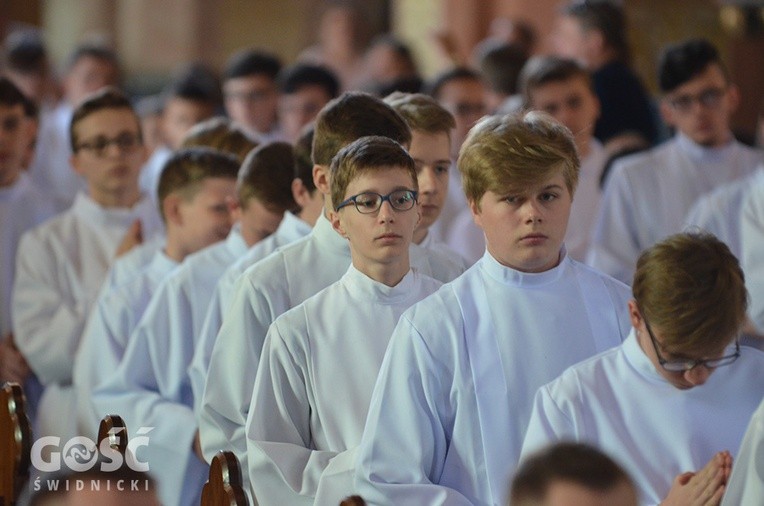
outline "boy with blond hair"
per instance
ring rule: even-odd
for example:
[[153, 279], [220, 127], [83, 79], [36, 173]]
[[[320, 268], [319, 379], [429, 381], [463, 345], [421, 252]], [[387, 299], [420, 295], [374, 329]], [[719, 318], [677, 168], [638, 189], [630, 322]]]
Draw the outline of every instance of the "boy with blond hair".
[[567, 129], [544, 114], [532, 112], [522, 117], [487, 117], [471, 130], [457, 161], [473, 218], [486, 234], [487, 251], [481, 259], [463, 275], [404, 313], [395, 329], [374, 392], [357, 460], [356, 483], [358, 493], [374, 504], [505, 504], [506, 485], [518, 460], [535, 390], [576, 362], [619, 344], [625, 337], [629, 322], [624, 306], [629, 293], [625, 285], [573, 261], [562, 246], [579, 167], [574, 141]]

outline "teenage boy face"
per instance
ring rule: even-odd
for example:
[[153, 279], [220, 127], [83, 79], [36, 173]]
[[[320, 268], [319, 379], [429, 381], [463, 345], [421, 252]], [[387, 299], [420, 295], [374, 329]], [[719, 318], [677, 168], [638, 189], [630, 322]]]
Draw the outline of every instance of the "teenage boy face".
[[[408, 249], [420, 217], [417, 205], [406, 211], [394, 210], [389, 202], [385, 201], [377, 212], [369, 214], [362, 214], [351, 204], [333, 213], [333, 226], [341, 235], [349, 240], [354, 265], [361, 271], [382, 264], [393, 264], [408, 256]], [[346, 199], [364, 192], [374, 192], [385, 195], [397, 190], [414, 190], [414, 184], [408, 172], [402, 168], [387, 167], [364, 172], [350, 182], [345, 193]]]
[[266, 75], [253, 75], [228, 79], [224, 85], [225, 108], [232, 120], [247, 131], [263, 133], [270, 132], [275, 124], [277, 112], [278, 94], [275, 82]]
[[169, 148], [173, 150], [179, 149], [185, 136], [194, 125], [213, 116], [214, 112], [214, 107], [210, 104], [198, 101], [190, 100], [178, 97], [174, 97], [168, 100], [161, 117], [161, 129], [162, 135]]
[[661, 105], [661, 111], [666, 122], [678, 130], [698, 144], [709, 147], [717, 147], [726, 144], [731, 138], [729, 126], [731, 114], [735, 111], [739, 102], [737, 87], [730, 85], [718, 65], [710, 64], [703, 72], [667, 94]]
[[560, 169], [555, 175], [524, 191], [501, 194], [491, 191], [486, 192], [479, 201], [479, 207], [472, 201], [470, 205], [476, 224], [482, 228], [485, 234], [488, 251], [502, 264], [522, 272], [543, 272], [556, 266], [559, 262], [560, 250], [566, 231], [572, 200]]
[[419, 205], [422, 218], [417, 229], [428, 229], [438, 218], [443, 207], [448, 191], [450, 160], [450, 140], [448, 132], [431, 133], [415, 130], [412, 133], [412, 141], [409, 153], [414, 160], [416, 165], [419, 189]]
[[469, 131], [479, 119], [487, 113], [486, 89], [481, 81], [470, 78], [460, 78], [451, 80], [442, 86], [438, 94], [437, 100], [443, 107], [453, 114], [456, 124], [453, 134], [452, 157], [456, 159], [460, 148]]
[[549, 82], [534, 88], [530, 93], [530, 104], [533, 109], [544, 111], [571, 130], [576, 140], [590, 138], [600, 111], [599, 101], [587, 81], [582, 77], [572, 77], [566, 80]]
[[235, 192], [236, 180], [228, 178], [209, 178], [202, 181], [199, 188], [190, 199], [180, 199], [178, 207], [178, 221], [182, 231], [183, 245], [186, 254], [192, 253], [226, 238], [233, 224], [233, 220], [229, 208], [229, 202], [235, 198]]
[[295, 142], [299, 137], [303, 127], [314, 120], [320, 110], [328, 103], [331, 98], [324, 88], [318, 85], [306, 85], [301, 87], [293, 93], [287, 94], [282, 94], [279, 99], [279, 123], [282, 131], [290, 142]]
[[240, 224], [241, 232], [246, 242], [250, 247], [274, 233], [283, 219], [284, 213], [271, 210], [266, 207], [261, 201], [256, 198], [250, 198], [248, 202], [242, 207], [238, 208], [236, 215]]
[[21, 104], [10, 106], [0, 104], [0, 186], [5, 186], [14, 183], [22, 167], [23, 161], [30, 141], [28, 124], [24, 114], [24, 110]]
[[[122, 108], [98, 110], [78, 122], [74, 129], [78, 147], [71, 157], [71, 163], [75, 170], [86, 179], [91, 196], [96, 202], [101, 202], [101, 198], [110, 195], [138, 192], [138, 175], [146, 157], [145, 149], [140, 140], [138, 119], [130, 109]], [[118, 140], [123, 142], [119, 146]]]

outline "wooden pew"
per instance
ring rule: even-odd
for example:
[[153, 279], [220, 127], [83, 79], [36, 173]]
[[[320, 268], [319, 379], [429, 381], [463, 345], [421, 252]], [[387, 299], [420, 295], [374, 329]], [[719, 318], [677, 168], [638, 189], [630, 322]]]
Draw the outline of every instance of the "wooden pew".
[[30, 423], [25, 410], [26, 400], [20, 385], [16, 383], [6, 382], [0, 390], [0, 506], [15, 505], [21, 491], [29, 477], [30, 456], [32, 441], [32, 433]]
[[126, 425], [123, 419], [118, 415], [106, 415], [101, 421], [99, 427], [97, 441], [98, 447], [101, 448], [101, 442], [105, 439], [109, 439], [109, 446], [113, 449], [121, 453], [123, 457], [126, 455], [128, 443], [128, 435]]
[[220, 451], [213, 459], [210, 466], [209, 477], [202, 490], [201, 506], [248, 506], [248, 500], [242, 486], [242, 477], [240, 465], [235, 454], [229, 451]]
[[359, 495], [356, 495], [345, 498], [340, 504], [340, 506], [366, 506], [366, 504], [362, 497], [358, 496]]

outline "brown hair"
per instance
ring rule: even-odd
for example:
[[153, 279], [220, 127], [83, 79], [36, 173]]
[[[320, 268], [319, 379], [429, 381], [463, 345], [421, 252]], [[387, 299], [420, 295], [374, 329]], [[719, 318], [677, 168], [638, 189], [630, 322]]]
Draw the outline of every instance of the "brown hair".
[[389, 106], [380, 99], [366, 93], [356, 92], [348, 92], [329, 102], [317, 116], [312, 149], [312, 155], [313, 163], [317, 165], [329, 166], [333, 158], [342, 147], [363, 136], [378, 135], [388, 137], [404, 145], [409, 145], [411, 141], [411, 135], [410, 130], [405, 121]]
[[227, 118], [218, 116], [201, 122], [195, 125], [187, 132], [181, 145], [183, 147], [205, 146], [236, 156], [241, 164], [249, 152], [256, 147], [257, 143], [251, 140], [243, 131]]
[[589, 489], [603, 492], [611, 490], [624, 482], [633, 490], [636, 504], [636, 492], [632, 481], [625, 471], [611, 458], [597, 449], [582, 443], [562, 442], [553, 445], [533, 455], [522, 464], [512, 480], [510, 502], [511, 506], [523, 506], [542, 503], [552, 484], [558, 482], [571, 482]]
[[434, 98], [418, 93], [405, 93], [396, 91], [384, 98], [384, 102], [391, 106], [406, 122], [411, 130], [421, 131], [432, 134], [444, 132], [448, 134], [456, 125], [453, 115], [439, 104]]
[[234, 156], [210, 148], [200, 147], [182, 149], [172, 155], [165, 164], [160, 176], [158, 187], [158, 197], [160, 214], [165, 218], [162, 204], [167, 196], [174, 193], [178, 193], [186, 200], [192, 199], [197, 193], [202, 182], [207, 179], [214, 178], [236, 179], [239, 169], [239, 162]]
[[390, 138], [379, 136], [369, 136], [358, 139], [349, 145], [341, 149], [332, 162], [330, 170], [332, 174], [331, 181], [331, 196], [335, 209], [345, 198], [345, 194], [350, 183], [365, 172], [393, 169], [399, 168], [408, 172], [412, 181], [412, 189], [418, 190], [417, 177], [415, 163], [404, 147]]
[[70, 138], [70, 145], [73, 152], [79, 151], [79, 140], [76, 134], [76, 125], [89, 116], [102, 110], [109, 109], [124, 109], [132, 114], [136, 122], [138, 139], [142, 143], [142, 134], [140, 126], [140, 121], [129, 99], [120, 91], [114, 87], [108, 86], [86, 97], [76, 108], [73, 113], [69, 128]]
[[580, 164], [573, 138], [569, 130], [545, 113], [532, 111], [523, 115], [489, 116], [478, 122], [470, 131], [460, 151], [457, 164], [462, 176], [463, 187], [468, 200], [478, 205], [482, 196], [488, 191], [503, 193], [520, 190], [550, 178], [557, 170], [562, 170], [566, 185], [572, 197], [577, 184]]
[[532, 101], [531, 94], [537, 88], [551, 83], [555, 83], [577, 78], [584, 80], [590, 90], [594, 93], [592, 77], [588, 70], [574, 60], [555, 56], [537, 56], [530, 58], [520, 73], [519, 81], [520, 87], [526, 107], [531, 107]]
[[671, 353], [687, 353], [716, 351], [738, 333], [746, 317], [748, 299], [743, 272], [736, 258], [725, 244], [712, 235], [705, 233], [681, 233], [669, 237], [644, 251], [638, 259], [632, 287], [632, 291], [640, 312], [654, 330], [660, 329], [663, 344]]
[[310, 123], [303, 128], [300, 136], [295, 143], [294, 148], [295, 168], [294, 177], [300, 179], [311, 195], [317, 190], [313, 178], [313, 162], [311, 157], [311, 153], [315, 127], [313, 123]]
[[256, 199], [268, 209], [275, 212], [282, 212], [295, 209], [297, 206], [293, 199], [291, 185], [294, 175], [294, 166], [295, 162], [292, 145], [284, 142], [275, 142], [261, 145], [247, 155], [240, 169], [237, 185], [238, 198], [241, 206], [246, 207], [252, 199]]

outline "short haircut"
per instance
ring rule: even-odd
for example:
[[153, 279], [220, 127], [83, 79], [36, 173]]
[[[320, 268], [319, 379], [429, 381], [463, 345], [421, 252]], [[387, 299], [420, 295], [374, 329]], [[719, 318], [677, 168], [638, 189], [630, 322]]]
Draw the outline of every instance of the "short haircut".
[[234, 156], [211, 148], [199, 147], [181, 149], [174, 153], [165, 164], [160, 175], [157, 192], [160, 212], [164, 220], [163, 201], [171, 194], [178, 194], [186, 200], [192, 199], [198, 192], [203, 181], [212, 178], [237, 179], [240, 163]]
[[281, 212], [295, 209], [297, 205], [294, 200], [291, 188], [294, 172], [294, 159], [293, 148], [289, 143], [281, 142], [274, 142], [259, 146], [248, 155], [244, 161], [239, 172], [237, 184], [237, 192], [240, 205], [245, 208], [254, 199], [258, 200], [263, 206], [272, 211]]
[[480, 56], [479, 64], [481, 73], [489, 87], [496, 92], [506, 95], [512, 95], [517, 93], [519, 76], [528, 58], [526, 49], [517, 44], [504, 43], [490, 45]]
[[222, 94], [220, 88], [220, 84], [217, 77], [212, 70], [202, 64], [197, 63], [188, 66], [181, 70], [178, 74], [169, 84], [164, 91], [164, 97], [165, 101], [174, 98], [178, 98], [190, 101], [204, 104], [216, 107], [220, 105], [222, 101]]
[[548, 56], [536, 56], [528, 60], [520, 75], [520, 88], [527, 108], [531, 105], [531, 93], [539, 87], [552, 83], [566, 81], [575, 78], [583, 79], [594, 94], [592, 77], [588, 70], [575, 60], [552, 55]]
[[22, 93], [20, 89], [7, 77], [0, 77], [0, 105], [11, 107], [21, 105], [24, 111], [24, 115], [28, 117], [28, 107], [34, 107], [34, 103]]
[[658, 64], [659, 84], [661, 91], [665, 93], [670, 92], [704, 72], [709, 65], [716, 64], [724, 74], [725, 78], [728, 78], [728, 72], [720, 57], [716, 48], [708, 41], [704, 39], [691, 39], [680, 43], [666, 47], [662, 53]]
[[397, 37], [388, 33], [377, 36], [373, 39], [366, 51], [367, 53], [377, 47], [383, 46], [389, 48], [404, 65], [406, 67], [406, 71], [412, 75], [418, 74], [418, 69], [412, 52], [409, 46]]
[[76, 134], [76, 127], [78, 123], [94, 113], [109, 109], [123, 109], [129, 112], [134, 116], [136, 123], [138, 138], [142, 143], [142, 135], [140, 125], [140, 121], [128, 97], [115, 87], [107, 86], [95, 92], [87, 97], [75, 108], [70, 124], [70, 140], [72, 151], [77, 152], [79, 141]]
[[580, 163], [574, 140], [570, 131], [547, 114], [537, 111], [533, 111], [520, 115], [490, 116], [481, 120], [472, 128], [460, 150], [457, 165], [462, 175], [463, 187], [468, 200], [478, 205], [482, 196], [489, 190], [500, 194], [512, 191], [519, 191], [552, 177], [558, 170], [562, 170], [566, 185], [572, 197], [578, 181]]
[[663, 344], [667, 351], [681, 353], [718, 351], [719, 347], [728, 343], [729, 339], [738, 333], [746, 317], [748, 299], [743, 272], [736, 258], [725, 244], [711, 234], [701, 233], [681, 233], [669, 237], [644, 251], [638, 259], [632, 285], [632, 292], [641, 314], [653, 329], [660, 329]]
[[251, 140], [244, 131], [226, 117], [218, 116], [201, 122], [195, 125], [187, 132], [181, 145], [183, 147], [205, 146], [233, 155], [242, 163], [249, 152], [256, 147], [257, 143]]
[[281, 93], [286, 94], [293, 94], [308, 86], [317, 86], [322, 88], [330, 99], [337, 97], [340, 89], [340, 84], [335, 74], [331, 70], [324, 66], [299, 63], [282, 70], [278, 77], [278, 83]]
[[65, 69], [68, 72], [74, 67], [77, 62], [84, 58], [93, 58], [111, 64], [118, 72], [120, 67], [118, 58], [116, 52], [112, 49], [104, 44], [89, 42], [77, 46], [68, 57], [66, 62]]
[[616, 52], [617, 59], [626, 62], [630, 59], [630, 49], [627, 37], [626, 17], [621, 7], [608, 0], [588, 0], [584, 1], [573, 1], [562, 8], [562, 14], [576, 19], [584, 31], [596, 30], [602, 34], [605, 44]]
[[447, 135], [456, 125], [453, 115], [439, 104], [434, 98], [423, 94], [415, 94], [395, 92], [384, 98], [384, 102], [391, 106], [406, 122], [411, 130], [421, 131], [432, 134], [445, 132]]
[[426, 87], [427, 94], [433, 97], [437, 100], [443, 87], [451, 81], [460, 80], [472, 80], [482, 82], [482, 78], [480, 74], [473, 70], [465, 67], [455, 67], [438, 74]]
[[10, 33], [5, 40], [5, 49], [3, 61], [4, 66], [13, 71], [26, 75], [34, 75], [41, 76], [47, 73], [48, 69], [48, 60], [47, 53], [42, 36], [37, 30], [28, 29], [24, 29]]
[[331, 198], [336, 211], [338, 206], [345, 198], [345, 194], [350, 183], [364, 173], [383, 169], [400, 168], [407, 171], [412, 181], [413, 189], [418, 191], [418, 184], [415, 163], [404, 147], [397, 142], [389, 138], [380, 136], [368, 136], [360, 138], [341, 149], [332, 161], [330, 170], [332, 174], [331, 183]]
[[373, 135], [386, 136], [404, 145], [409, 145], [411, 141], [411, 131], [402, 117], [380, 99], [366, 93], [358, 92], [347, 92], [328, 103], [317, 116], [312, 149], [313, 164], [329, 167], [333, 158], [342, 147], [361, 137]]
[[263, 75], [275, 81], [281, 69], [281, 61], [275, 56], [266, 52], [251, 50], [241, 50], [232, 55], [228, 61], [224, 73], [224, 80], [261, 75]]
[[313, 179], [313, 162], [311, 156], [312, 147], [315, 128], [314, 124], [310, 123], [304, 127], [294, 146], [295, 169], [294, 174], [294, 178], [300, 179], [311, 195], [317, 190]]
[[518, 469], [512, 481], [509, 503], [513, 506], [523, 506], [542, 503], [552, 484], [560, 482], [570, 482], [592, 490], [604, 492], [611, 490], [621, 484], [627, 484], [634, 490], [633, 482], [625, 471], [612, 459], [602, 452], [586, 444], [570, 442], [562, 442], [553, 445], [529, 457]]

